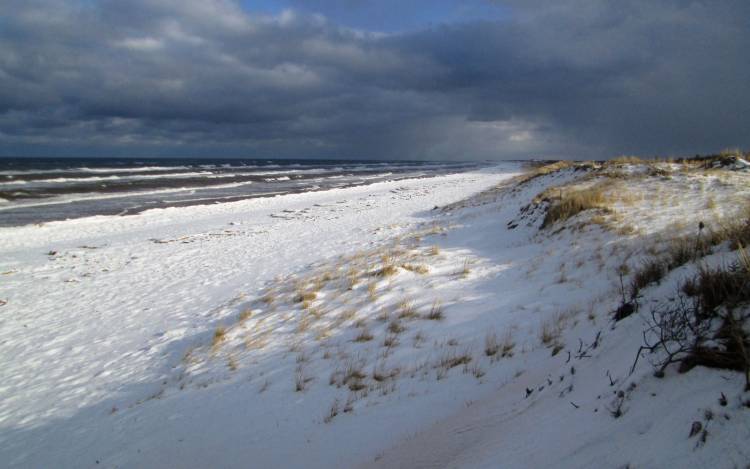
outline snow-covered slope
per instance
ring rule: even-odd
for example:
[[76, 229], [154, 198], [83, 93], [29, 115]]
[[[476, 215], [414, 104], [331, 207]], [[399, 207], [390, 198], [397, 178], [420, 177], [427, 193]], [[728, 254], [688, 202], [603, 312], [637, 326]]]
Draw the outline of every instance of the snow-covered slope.
[[[641, 339], [647, 305], [670, 295], [680, 280], [696, 271], [696, 262], [681, 266], [641, 291], [639, 312], [615, 324], [611, 313], [621, 304], [621, 272], [627, 282], [643, 260], [667, 247], [674, 236], [694, 232], [700, 220], [709, 226], [737, 215], [750, 193], [745, 173], [724, 171], [689, 171], [667, 165], [651, 169], [630, 165], [603, 168], [558, 166], [535, 177], [519, 177], [520, 167], [508, 164], [488, 171], [212, 206], [161, 210], [123, 218], [105, 217], [2, 230], [0, 306], [0, 456], [11, 467], [477, 467], [644, 467], [712, 465], [725, 468], [746, 463], [750, 423], [741, 373], [697, 368], [679, 376], [670, 368], [665, 379], [656, 379], [646, 356], [630, 374]], [[565, 220], [544, 222], [556, 193], [603, 188], [605, 203]], [[714, 262], [737, 255], [722, 244], [703, 261]], [[700, 422], [707, 435], [688, 438], [694, 421]], [[724, 407], [718, 403], [721, 392], [729, 399]]]

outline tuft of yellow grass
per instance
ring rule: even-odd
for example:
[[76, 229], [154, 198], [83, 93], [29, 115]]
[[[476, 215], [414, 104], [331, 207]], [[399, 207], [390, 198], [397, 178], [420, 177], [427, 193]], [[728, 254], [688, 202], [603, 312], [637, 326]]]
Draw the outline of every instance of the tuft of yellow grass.
[[621, 155], [610, 160], [607, 162], [613, 165], [634, 164], [641, 164], [646, 162], [642, 159], [635, 156]]
[[245, 309], [240, 313], [239, 317], [239, 321], [242, 322], [246, 321], [248, 319], [252, 316], [252, 310], [248, 308], [249, 309]]
[[212, 348], [217, 348], [226, 338], [227, 331], [225, 327], [219, 326], [214, 332], [212, 339], [212, 345], [211, 343]]
[[429, 273], [429, 268], [424, 264], [414, 264], [406, 263], [401, 265], [401, 267], [408, 271], [416, 273], [423, 275]]
[[367, 327], [363, 327], [355, 338], [353, 342], [366, 342], [371, 341], [374, 337], [370, 332], [368, 328]]
[[413, 300], [408, 298], [404, 298], [399, 302], [397, 306], [399, 319], [409, 319], [414, 318], [418, 316]]
[[560, 221], [564, 221], [586, 210], [593, 209], [599, 209], [608, 210], [606, 197], [602, 188], [595, 186], [590, 188], [571, 191], [566, 193], [560, 189], [560, 193], [556, 200], [549, 199], [550, 205], [541, 226], [542, 230]]
[[387, 277], [394, 275], [398, 272], [398, 268], [396, 265], [389, 263], [390, 264], [385, 264], [379, 269], [375, 273], [376, 276]]
[[311, 323], [311, 319], [309, 315], [303, 315], [299, 320], [297, 326], [297, 333], [303, 333], [309, 330]]
[[557, 317], [544, 322], [539, 333], [539, 337], [541, 342], [544, 346], [553, 348], [555, 350], [561, 347], [559, 340], [562, 334], [564, 318], [562, 315], [558, 315]]
[[432, 320], [443, 320], [444, 316], [442, 305], [442, 302], [437, 298], [433, 303], [431, 307], [430, 311], [426, 316], [427, 319]]
[[269, 305], [273, 304], [276, 299], [276, 296], [274, 292], [270, 291], [269, 290], [261, 299], [261, 301], [266, 304]]
[[317, 298], [317, 293], [313, 291], [300, 291], [295, 298], [295, 302], [300, 303], [306, 302], [309, 303], [313, 301]]
[[377, 282], [370, 282], [367, 287], [368, 297], [369, 301], [374, 302], [377, 298]]
[[238, 364], [234, 356], [230, 356], [227, 361], [227, 366], [230, 371], [236, 371], [238, 368]]

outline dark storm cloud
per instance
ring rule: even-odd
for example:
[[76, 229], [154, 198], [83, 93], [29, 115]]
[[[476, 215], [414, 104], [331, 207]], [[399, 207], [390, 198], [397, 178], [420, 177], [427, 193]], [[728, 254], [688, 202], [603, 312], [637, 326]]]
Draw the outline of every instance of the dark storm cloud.
[[0, 19], [0, 154], [132, 154], [416, 158], [492, 158], [537, 156], [602, 157], [620, 153], [696, 153], [749, 144], [750, 63], [745, 57], [750, 47], [748, 2], [649, 1], [497, 1], [511, 14], [502, 20], [461, 22], [396, 34], [352, 30], [316, 14], [285, 12], [272, 16], [250, 15], [235, 1], [174, 0], [92, 1], [5, 1]]

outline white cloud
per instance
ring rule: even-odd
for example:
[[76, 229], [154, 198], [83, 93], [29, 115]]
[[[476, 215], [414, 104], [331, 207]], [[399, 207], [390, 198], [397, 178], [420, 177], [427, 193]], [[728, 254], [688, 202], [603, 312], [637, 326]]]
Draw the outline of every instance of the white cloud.
[[157, 39], [152, 37], [134, 37], [121, 40], [115, 42], [116, 46], [136, 51], [153, 51], [161, 49], [164, 47], [164, 43], [161, 39]]

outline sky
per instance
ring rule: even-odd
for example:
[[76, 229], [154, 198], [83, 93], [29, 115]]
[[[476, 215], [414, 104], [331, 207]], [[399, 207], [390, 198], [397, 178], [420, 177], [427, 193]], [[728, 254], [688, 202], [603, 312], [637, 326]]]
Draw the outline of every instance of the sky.
[[210, 157], [495, 160], [526, 158], [602, 159], [620, 155], [679, 156], [710, 153], [729, 148], [750, 149], [750, 3], [745, 0], [431, 0], [259, 0], [0, 0], [0, 156]]

